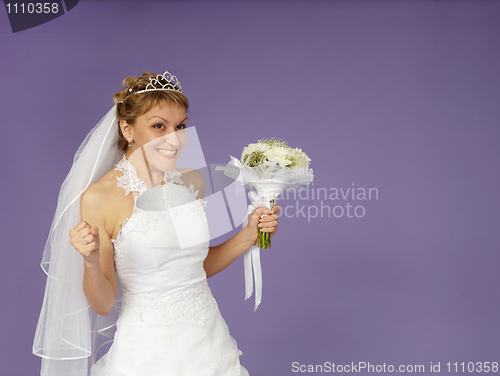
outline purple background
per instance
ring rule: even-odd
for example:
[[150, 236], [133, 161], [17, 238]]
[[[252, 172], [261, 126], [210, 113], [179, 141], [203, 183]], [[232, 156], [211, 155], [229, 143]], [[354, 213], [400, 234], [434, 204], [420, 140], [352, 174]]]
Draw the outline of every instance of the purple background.
[[[264, 289], [262, 306], [253, 313], [253, 298], [245, 302], [242, 258], [209, 281], [231, 331], [244, 355], [239, 359], [252, 375], [291, 375], [294, 360], [302, 364], [366, 362], [373, 364], [424, 364], [428, 373], [430, 362], [440, 362], [443, 373], [447, 362], [500, 362], [499, 237], [500, 2], [490, 1], [295, 1], [169, 2], [81, 1], [70, 13], [38, 27], [13, 35], [5, 12], [0, 10], [0, 106], [2, 177], [2, 258], [0, 276], [0, 375], [37, 375], [41, 359], [31, 355], [32, 340], [43, 296], [45, 275], [38, 266], [56, 205], [58, 191], [81, 141], [109, 108], [124, 76], [169, 70], [178, 76], [191, 103], [190, 124], [196, 126], [208, 163], [227, 163], [230, 155], [238, 156], [244, 146], [261, 138], [279, 137], [309, 154], [315, 173], [314, 188], [378, 188], [378, 200], [324, 200], [324, 206], [364, 205], [367, 214], [362, 218], [304, 218], [281, 216], [279, 234], [273, 238], [273, 249], [263, 254]], [[321, 201], [310, 199], [297, 202], [291, 198], [280, 202], [282, 206], [321, 206]]]

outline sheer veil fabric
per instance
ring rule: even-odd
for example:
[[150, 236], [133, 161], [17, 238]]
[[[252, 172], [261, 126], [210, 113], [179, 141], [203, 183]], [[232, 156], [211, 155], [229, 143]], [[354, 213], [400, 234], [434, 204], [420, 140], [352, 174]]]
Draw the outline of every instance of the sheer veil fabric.
[[91, 310], [83, 291], [82, 284], [84, 267], [81, 256], [69, 242], [69, 233], [80, 221], [80, 197], [87, 187], [116, 165], [123, 155], [114, 145], [118, 135], [118, 126], [116, 116], [116, 106], [113, 106], [95, 127], [89, 133], [77, 151], [70, 171], [63, 183], [59, 194], [57, 208], [44, 250], [41, 266], [47, 275], [47, 279], [43, 303], [33, 343], [33, 353], [42, 357], [41, 376], [87, 376], [99, 346], [112, 340], [116, 320], [118, 316], [121, 293], [120, 288], [113, 311], [107, 317], [99, 316]]

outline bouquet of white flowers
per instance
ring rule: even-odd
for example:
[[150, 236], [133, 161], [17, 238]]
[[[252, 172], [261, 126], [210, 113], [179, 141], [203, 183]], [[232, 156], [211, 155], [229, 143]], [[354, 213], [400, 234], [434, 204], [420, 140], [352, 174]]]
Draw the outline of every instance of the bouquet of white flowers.
[[[255, 190], [249, 192], [248, 196], [252, 203], [248, 208], [248, 214], [244, 224], [248, 222], [248, 217], [257, 207], [262, 206], [271, 209], [276, 203], [277, 198], [285, 190], [312, 183], [313, 177], [313, 170], [309, 168], [310, 158], [300, 149], [289, 147], [285, 141], [275, 139], [267, 140], [263, 139], [244, 148], [241, 157], [241, 161], [231, 156], [231, 161], [224, 167], [217, 166], [216, 170], [223, 170], [227, 176], [234, 178], [246, 187]], [[244, 258], [245, 270], [246, 300], [250, 297], [253, 291], [252, 274], [252, 264], [256, 288], [256, 310], [261, 301], [262, 279], [260, 261], [260, 248], [267, 249], [271, 247], [270, 233], [261, 232], [259, 228], [259, 235], [256, 245], [246, 252]]]
[[[276, 200], [285, 188], [289, 188], [293, 185], [302, 184], [309, 184], [312, 180], [312, 170], [309, 169], [310, 158], [300, 149], [289, 147], [285, 141], [273, 139], [269, 140], [263, 139], [244, 148], [241, 158], [242, 167], [250, 167], [245, 170], [254, 176], [245, 173], [244, 181], [245, 185], [254, 188], [259, 196], [264, 199], [260, 204], [270, 209], [275, 205]], [[259, 228], [258, 247], [264, 249], [269, 249], [271, 246], [270, 233], [262, 233]]]

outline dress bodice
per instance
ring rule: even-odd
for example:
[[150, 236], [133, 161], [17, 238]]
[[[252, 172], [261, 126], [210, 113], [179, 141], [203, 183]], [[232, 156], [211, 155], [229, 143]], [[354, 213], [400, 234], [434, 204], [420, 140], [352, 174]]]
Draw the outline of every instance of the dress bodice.
[[134, 193], [135, 200], [132, 214], [122, 225], [121, 229], [113, 243], [116, 269], [123, 291], [113, 344], [107, 354], [92, 366], [91, 376], [134, 376], [138, 375], [159, 376], [175, 375], [180, 376], [248, 376], [247, 370], [239, 364], [240, 353], [235, 340], [231, 337], [207, 282], [203, 262], [207, 255], [209, 241], [207, 220], [204, 209], [205, 203], [203, 199], [196, 199], [197, 193], [192, 185], [186, 187], [182, 182], [178, 171], [166, 173], [162, 184], [149, 188], [137, 176], [135, 169], [124, 157], [117, 165], [117, 169], [124, 173], [118, 179], [118, 186], [124, 189], [126, 194]]
[[197, 193], [192, 184], [188, 188], [183, 184], [178, 171], [166, 172], [163, 183], [150, 188], [138, 178], [135, 168], [124, 156], [115, 168], [124, 174], [118, 178], [118, 187], [124, 188], [126, 195], [134, 191], [135, 200], [132, 215], [123, 223], [117, 238], [113, 239], [116, 270], [124, 292], [134, 294], [152, 292], [165, 296], [186, 287], [206, 280], [206, 274], [203, 268], [203, 262], [207, 255], [209, 242], [208, 225], [204, 209], [206, 202], [202, 199], [196, 199]]

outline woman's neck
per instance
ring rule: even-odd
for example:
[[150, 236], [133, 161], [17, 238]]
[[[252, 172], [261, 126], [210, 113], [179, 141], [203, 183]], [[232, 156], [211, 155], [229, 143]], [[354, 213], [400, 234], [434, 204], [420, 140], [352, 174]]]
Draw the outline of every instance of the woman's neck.
[[148, 188], [154, 186], [158, 185], [164, 181], [164, 172], [157, 169], [149, 165], [145, 154], [143, 154], [141, 149], [137, 149], [133, 152], [130, 148], [125, 155], [127, 159], [134, 167], [136, 171], [138, 179], [145, 182]]

